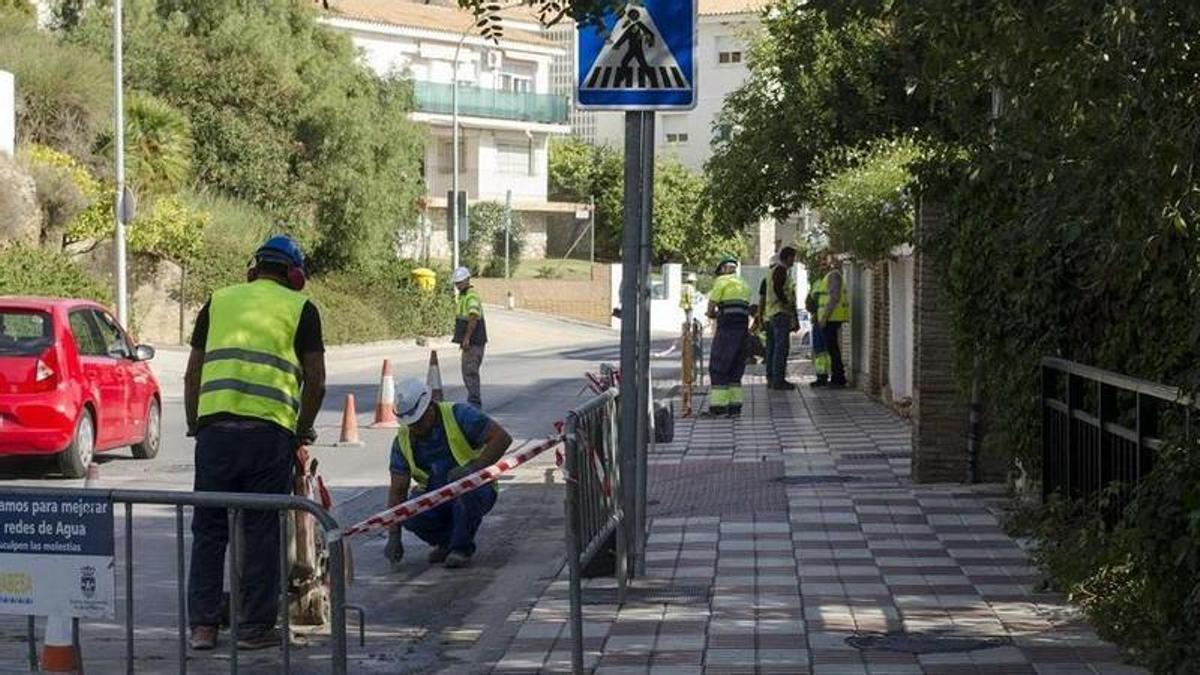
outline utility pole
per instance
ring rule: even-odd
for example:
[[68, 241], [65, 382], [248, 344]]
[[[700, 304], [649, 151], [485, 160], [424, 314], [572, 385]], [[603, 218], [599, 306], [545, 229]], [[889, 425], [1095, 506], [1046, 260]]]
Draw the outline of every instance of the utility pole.
[[596, 225], [595, 204], [594, 196], [589, 196], [589, 218], [590, 240], [589, 271], [591, 279], [595, 280], [595, 242], [596, 234], [595, 229]]
[[123, 57], [122, 0], [113, 0], [113, 54], [114, 76], [114, 140], [116, 195], [114, 214], [115, 226], [114, 234], [116, 303], [118, 319], [122, 326], [128, 328], [126, 249], [125, 220], [130, 212], [125, 189], [123, 80]]
[[512, 191], [510, 188], [506, 193], [505, 220], [505, 263], [504, 274], [506, 279], [511, 279], [510, 268], [510, 248], [512, 217]]

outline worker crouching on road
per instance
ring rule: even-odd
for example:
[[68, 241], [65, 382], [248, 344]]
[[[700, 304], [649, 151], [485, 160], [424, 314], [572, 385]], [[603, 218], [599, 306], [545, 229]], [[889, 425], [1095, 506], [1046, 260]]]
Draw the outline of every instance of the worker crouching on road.
[[465, 386], [468, 392], [468, 403], [482, 410], [480, 371], [488, 338], [481, 299], [477, 290], [472, 287], [470, 269], [460, 266], [453, 274], [452, 280], [458, 292], [455, 330], [453, 342], [461, 347], [461, 371]]
[[[510, 434], [497, 423], [475, 407], [460, 403], [432, 403], [432, 392], [420, 380], [408, 379], [399, 383], [395, 403], [395, 411], [401, 426], [392, 447], [390, 463], [391, 482], [388, 497], [388, 509], [425, 492], [436, 490], [497, 462], [513, 442]], [[443, 563], [449, 568], [467, 567], [476, 548], [474, 540], [483, 518], [493, 507], [497, 498], [497, 487], [491, 482], [407, 520], [402, 526], [433, 547], [427, 559], [433, 564]], [[392, 526], [384, 555], [394, 563], [400, 562], [404, 555], [400, 526]], [[414, 481], [417, 487], [409, 494], [409, 488]]]
[[[197, 316], [185, 378], [185, 410], [189, 436], [196, 437], [194, 490], [198, 492], [234, 492], [285, 495], [291, 492], [295, 450], [316, 438], [313, 425], [325, 393], [324, 347], [319, 312], [300, 290], [305, 286], [304, 257], [298, 245], [286, 235], [270, 238], [256, 251], [247, 282], [216, 291]], [[280, 581], [278, 513], [248, 510], [243, 512], [244, 550], [239, 649], [255, 649], [280, 645], [283, 635], [276, 629]], [[215, 648], [220, 620], [229, 525], [225, 508], [195, 508], [192, 522], [193, 541], [188, 586], [192, 649], [207, 650]]]
[[737, 258], [727, 257], [722, 259], [716, 270], [717, 278], [710, 293], [707, 314], [709, 318], [716, 320], [717, 327], [713, 340], [709, 364], [711, 387], [708, 416], [728, 415], [740, 416], [743, 404], [743, 392], [741, 383], [746, 363], [745, 351], [750, 319], [751, 289], [737, 273]]

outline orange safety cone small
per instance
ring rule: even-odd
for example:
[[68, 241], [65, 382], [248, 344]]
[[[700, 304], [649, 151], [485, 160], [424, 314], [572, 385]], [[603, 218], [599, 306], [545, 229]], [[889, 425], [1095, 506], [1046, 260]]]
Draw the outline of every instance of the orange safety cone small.
[[437, 351], [433, 350], [430, 355], [429, 366], [427, 377], [427, 386], [430, 390], [432, 400], [436, 402], [440, 402], [444, 400], [444, 395], [439, 363], [438, 360]]
[[41, 672], [69, 673], [78, 672], [80, 665], [73, 637], [73, 622], [72, 617], [52, 616], [47, 617], [41, 662]]
[[399, 424], [394, 411], [395, 383], [390, 360], [384, 359], [374, 421], [369, 427], [374, 428], [398, 428]]
[[338, 447], [361, 447], [365, 444], [360, 440], [359, 434], [357, 417], [354, 394], [347, 394], [345, 400], [340, 439], [335, 445]]

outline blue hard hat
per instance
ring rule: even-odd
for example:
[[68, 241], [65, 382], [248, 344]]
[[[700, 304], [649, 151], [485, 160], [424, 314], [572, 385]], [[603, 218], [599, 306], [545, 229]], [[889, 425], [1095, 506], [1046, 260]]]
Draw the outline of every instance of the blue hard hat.
[[303, 270], [305, 265], [304, 255], [296, 241], [287, 235], [277, 235], [270, 238], [257, 249], [254, 257], [257, 262], [271, 262], [278, 263]]

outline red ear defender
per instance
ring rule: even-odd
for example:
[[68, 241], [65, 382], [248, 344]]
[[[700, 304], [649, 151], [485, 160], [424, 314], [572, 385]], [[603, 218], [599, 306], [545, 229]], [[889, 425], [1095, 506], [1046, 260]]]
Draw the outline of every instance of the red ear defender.
[[298, 267], [288, 267], [288, 284], [291, 289], [295, 291], [302, 291], [306, 284], [306, 276], [304, 270]]

